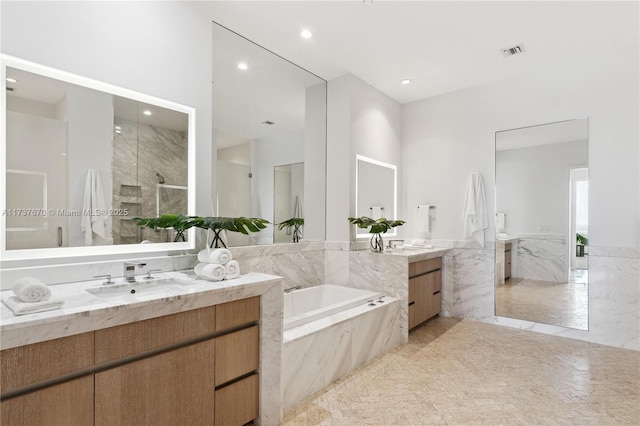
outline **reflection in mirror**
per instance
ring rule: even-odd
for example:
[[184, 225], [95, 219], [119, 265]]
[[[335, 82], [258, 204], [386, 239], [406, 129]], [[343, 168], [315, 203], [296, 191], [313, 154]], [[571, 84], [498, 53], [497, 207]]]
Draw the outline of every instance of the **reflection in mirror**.
[[[169, 209], [173, 213], [189, 214], [189, 152], [193, 143], [190, 126], [193, 114], [192, 109], [17, 59], [3, 56], [7, 79], [4, 144], [6, 148], [4, 199], [5, 212], [3, 246], [7, 258], [44, 258], [58, 255], [53, 252], [41, 250], [94, 246], [97, 250], [82, 253], [117, 253], [123, 251], [111, 246], [152, 242], [164, 243], [172, 241], [171, 232], [138, 228], [130, 219], [137, 216], [153, 217], [161, 210]], [[189, 248], [193, 244], [145, 246], [138, 251], [151, 251]], [[137, 252], [138, 248], [132, 247], [125, 252]]]
[[[279, 224], [284, 221], [296, 218], [304, 218], [303, 210], [304, 198], [304, 162], [274, 167], [274, 223]], [[287, 242], [295, 242], [294, 237], [302, 238], [293, 227], [285, 227], [281, 229], [274, 227], [274, 243]]]
[[496, 132], [496, 315], [584, 330], [588, 328], [588, 119], [580, 119]]
[[[397, 167], [393, 165], [359, 155], [356, 155], [356, 217], [366, 216], [374, 219], [378, 219], [383, 217], [392, 220], [396, 220], [397, 208]], [[367, 229], [356, 227], [356, 238], [370, 238], [371, 236]], [[384, 236], [396, 236], [396, 229], [393, 228]]]
[[[272, 223], [280, 223], [276, 213], [279, 208], [274, 203], [282, 197], [276, 191], [276, 167], [285, 164], [305, 163], [305, 157], [313, 159], [313, 164], [300, 168], [307, 177], [302, 176], [297, 184], [300, 188], [299, 200], [303, 212], [324, 211], [324, 181], [326, 130], [326, 82], [318, 77], [214, 22], [213, 27], [213, 114], [214, 139], [217, 145], [217, 216], [230, 217], [261, 217]], [[276, 226], [270, 225], [266, 229], [248, 236], [230, 232], [226, 237], [230, 246], [292, 242], [285, 230], [279, 232]], [[304, 225], [308, 230], [310, 225], [317, 232], [305, 235], [305, 239], [324, 239], [324, 220], [316, 220], [317, 214]], [[313, 189], [305, 191], [313, 197], [302, 198], [305, 184]], [[237, 66], [241, 63], [245, 65], [242, 70]], [[310, 203], [314, 208], [304, 207]]]

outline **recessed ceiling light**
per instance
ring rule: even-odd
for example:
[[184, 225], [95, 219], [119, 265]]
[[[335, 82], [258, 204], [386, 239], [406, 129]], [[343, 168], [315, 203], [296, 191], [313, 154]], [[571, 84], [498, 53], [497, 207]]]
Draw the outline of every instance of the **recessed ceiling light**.
[[246, 63], [242, 62], [241, 62], [238, 64], [238, 68], [241, 70], [246, 70], [248, 69], [248, 65]]
[[6, 82], [13, 83], [17, 83], [18, 81], [18, 80], [13, 78], [7, 77], [6, 80]]
[[309, 30], [305, 29], [300, 34], [301, 37], [307, 39], [311, 38], [312, 37], [312, 33]]
[[409, 79], [403, 79], [402, 81], [401, 79], [401, 84], [406, 85], [407, 85], [411, 83], [411, 80]]
[[143, 113], [144, 115], [148, 116], [152, 115], [152, 112], [148, 110], [144, 110]]

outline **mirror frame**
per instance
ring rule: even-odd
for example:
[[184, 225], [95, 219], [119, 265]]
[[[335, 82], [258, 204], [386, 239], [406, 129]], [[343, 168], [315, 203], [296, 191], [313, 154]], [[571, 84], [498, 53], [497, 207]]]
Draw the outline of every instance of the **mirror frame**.
[[[6, 81], [7, 67], [15, 68], [91, 89], [173, 110], [187, 114], [188, 118], [187, 146], [188, 152], [188, 175], [187, 179], [188, 191], [188, 215], [195, 215], [195, 148], [196, 144], [195, 139], [195, 109], [193, 108], [78, 75], [5, 54], [0, 54], [1, 82], [0, 111], [2, 128], [6, 129]], [[3, 179], [0, 189], [0, 209], [3, 213], [0, 219], [0, 247], [1, 267], [7, 261], [52, 259], [85, 257], [89, 255], [113, 255], [170, 252], [189, 250], [195, 249], [196, 239], [195, 228], [189, 229], [187, 241], [174, 243], [134, 244], [95, 246], [65, 247], [6, 250], [6, 179]], [[7, 167], [6, 160], [6, 131], [0, 135], [0, 175], [6, 176]]]
[[[386, 219], [396, 220], [397, 216], [397, 202], [398, 198], [397, 173], [397, 166], [377, 160], [358, 154], [356, 154], [356, 170], [355, 193], [355, 213], [358, 214], [359, 185], [358, 185], [360, 174], [360, 169], [359, 162], [362, 161], [375, 165], [391, 169], [393, 170], [394, 177], [393, 212], [393, 217]], [[358, 233], [358, 228], [356, 227], [355, 235], [357, 239], [371, 238], [373, 234], [368, 232], [364, 233]], [[384, 233], [384, 237], [393, 237], [397, 236], [397, 228], [393, 227], [390, 232]]]

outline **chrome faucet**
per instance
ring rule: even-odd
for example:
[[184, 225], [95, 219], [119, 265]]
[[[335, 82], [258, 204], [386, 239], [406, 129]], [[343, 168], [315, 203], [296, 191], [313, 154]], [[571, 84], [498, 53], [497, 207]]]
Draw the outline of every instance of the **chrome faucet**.
[[136, 281], [136, 277], [135, 272], [136, 267], [145, 267], [146, 263], [125, 262], [124, 265], [124, 277], [127, 282], [134, 282]]

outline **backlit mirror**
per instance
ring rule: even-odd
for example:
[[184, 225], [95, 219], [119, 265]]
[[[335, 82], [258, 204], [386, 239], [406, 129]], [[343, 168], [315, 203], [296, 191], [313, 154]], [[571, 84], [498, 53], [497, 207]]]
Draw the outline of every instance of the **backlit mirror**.
[[[304, 240], [324, 240], [326, 117], [326, 81], [214, 22], [213, 27], [213, 113], [214, 139], [217, 145], [217, 215], [225, 217], [261, 217], [274, 224], [291, 218], [297, 198], [305, 223]], [[266, 229], [248, 236], [236, 233], [227, 233], [228, 246], [234, 246], [291, 242], [287, 230], [279, 231], [277, 226], [269, 225]], [[278, 167], [299, 164], [288, 171]], [[284, 190], [285, 180], [291, 187]], [[287, 174], [294, 180], [284, 179]]]
[[2, 173], [6, 178], [3, 187], [2, 249], [4, 259], [42, 258], [80, 254], [128, 253], [185, 249], [193, 247], [193, 234], [188, 235], [188, 242], [173, 243], [172, 231], [141, 228], [130, 220], [134, 217], [152, 217], [164, 213], [193, 214], [193, 135], [194, 113], [193, 109], [15, 58], [3, 56], [4, 110], [2, 114], [6, 130], [2, 136], [5, 156]]
[[541, 323], [586, 330], [588, 325], [588, 120], [584, 118], [496, 132], [496, 315]]
[[[392, 220], [396, 220], [397, 205], [397, 166], [359, 155], [356, 156], [356, 217], [366, 216], [374, 219], [385, 218]], [[367, 229], [356, 227], [356, 238], [361, 238], [372, 237]], [[387, 236], [396, 236], [396, 229], [393, 228], [384, 235]]]

